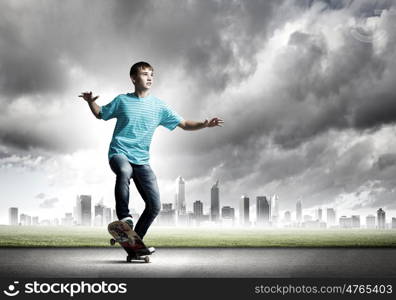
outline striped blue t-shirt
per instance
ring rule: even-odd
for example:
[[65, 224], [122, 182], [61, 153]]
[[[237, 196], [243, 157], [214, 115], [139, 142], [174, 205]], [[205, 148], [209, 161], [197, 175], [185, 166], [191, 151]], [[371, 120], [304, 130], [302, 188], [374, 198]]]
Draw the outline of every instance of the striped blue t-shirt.
[[113, 101], [100, 108], [100, 118], [106, 121], [115, 117], [117, 120], [108, 154], [109, 161], [115, 154], [122, 154], [126, 156], [131, 163], [141, 165], [149, 163], [149, 153], [150, 145], [155, 129], [160, 125], [172, 130], [176, 128], [179, 123], [183, 120], [180, 116], [169, 108], [162, 100], [150, 95], [143, 98], [139, 98], [132, 93], [118, 95]]

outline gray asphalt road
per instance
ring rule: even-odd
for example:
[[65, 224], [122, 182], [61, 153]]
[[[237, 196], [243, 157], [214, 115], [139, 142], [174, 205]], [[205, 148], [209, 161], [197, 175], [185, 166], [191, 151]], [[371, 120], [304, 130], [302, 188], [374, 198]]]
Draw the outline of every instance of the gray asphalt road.
[[178, 249], [162, 248], [152, 255], [150, 263], [128, 263], [124, 260], [126, 256], [122, 248], [59, 248], [46, 249], [40, 248], [14, 249], [0, 248], [1, 277], [127, 277], [151, 278], [156, 277], [223, 277], [227, 278], [234, 277], [319, 277], [342, 278], [365, 277], [396, 277], [396, 249], [382, 249], [320, 248], [238, 248], [234, 249], [224, 248], [217, 249], [209, 248], [186, 248]]

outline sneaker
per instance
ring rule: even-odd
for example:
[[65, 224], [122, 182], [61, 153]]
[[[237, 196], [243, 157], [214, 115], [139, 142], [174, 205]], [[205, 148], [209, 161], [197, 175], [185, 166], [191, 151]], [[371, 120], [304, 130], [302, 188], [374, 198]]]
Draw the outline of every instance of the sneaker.
[[131, 217], [127, 217], [120, 220], [128, 224], [133, 231], [133, 225], [134, 227], [133, 220]]

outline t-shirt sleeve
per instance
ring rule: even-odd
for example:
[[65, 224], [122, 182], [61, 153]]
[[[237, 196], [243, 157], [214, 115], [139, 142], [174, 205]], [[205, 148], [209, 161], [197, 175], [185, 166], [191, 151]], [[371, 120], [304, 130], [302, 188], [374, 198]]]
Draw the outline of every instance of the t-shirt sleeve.
[[117, 117], [117, 109], [119, 101], [119, 97], [117, 97], [114, 99], [109, 103], [103, 106], [101, 106], [100, 111], [100, 118], [106, 121], [113, 118]]
[[183, 120], [183, 118], [175, 112], [169, 107], [164, 103], [162, 107], [161, 114], [161, 120], [159, 125], [161, 125], [165, 127], [170, 130], [174, 130]]

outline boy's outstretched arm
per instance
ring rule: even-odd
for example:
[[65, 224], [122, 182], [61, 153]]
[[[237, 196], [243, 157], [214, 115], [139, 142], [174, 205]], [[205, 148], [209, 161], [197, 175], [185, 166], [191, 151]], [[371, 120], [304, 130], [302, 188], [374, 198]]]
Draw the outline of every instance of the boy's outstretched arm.
[[217, 117], [216, 117], [209, 120], [207, 119], [202, 122], [203, 121], [199, 121], [183, 120], [178, 126], [181, 128], [185, 130], [196, 130], [209, 127], [222, 126], [223, 126], [224, 122], [223, 120]]
[[95, 101], [100, 97], [98, 96], [93, 97], [92, 95], [92, 92], [84, 92], [80, 94], [82, 95], [77, 96], [83, 98], [88, 104], [92, 112], [96, 118], [100, 119], [100, 106], [95, 103]]

